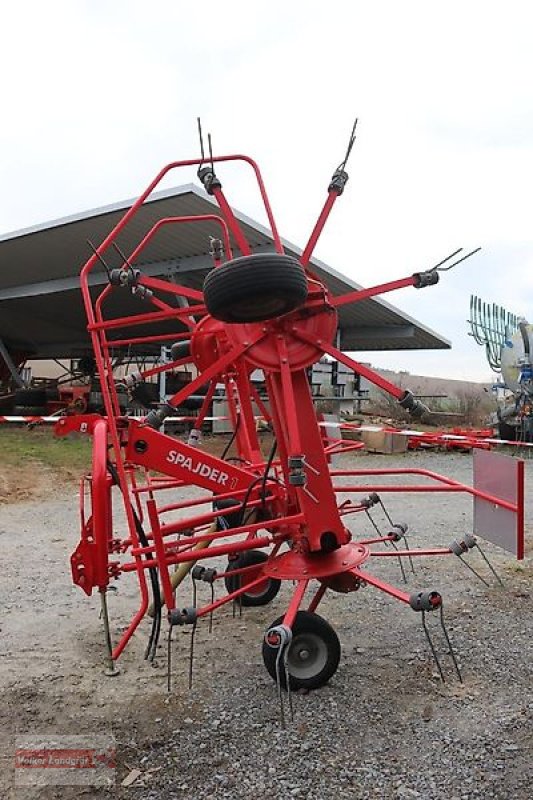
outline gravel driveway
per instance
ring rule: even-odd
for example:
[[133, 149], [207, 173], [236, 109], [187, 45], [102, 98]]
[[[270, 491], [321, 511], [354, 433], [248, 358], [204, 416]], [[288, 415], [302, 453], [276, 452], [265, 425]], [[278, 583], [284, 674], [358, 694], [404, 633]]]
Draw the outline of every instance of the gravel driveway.
[[[143, 800], [301, 798], [312, 800], [386, 798], [530, 800], [533, 780], [533, 712], [532, 579], [533, 463], [527, 462], [526, 519], [529, 546], [527, 559], [521, 563], [487, 543], [486, 552], [506, 582], [503, 591], [492, 578], [487, 589], [453, 556], [418, 562], [416, 575], [408, 574], [409, 589], [436, 588], [443, 594], [446, 620], [465, 680], [460, 684], [443, 643], [436, 614], [429, 621], [442, 657], [446, 683], [441, 682], [431, 657], [418, 614], [370, 587], [351, 594], [328, 594], [318, 610], [335, 628], [343, 646], [340, 667], [328, 685], [307, 695], [293, 695], [294, 720], [282, 729], [276, 687], [262, 665], [261, 644], [264, 629], [284, 611], [292, 587], [287, 584], [269, 607], [244, 610], [242, 617], [225, 607], [216, 617], [212, 635], [202, 622], [196, 635], [193, 689], [187, 690], [189, 629], [174, 632], [172, 694], [166, 692], [166, 643], [163, 639], [155, 667], [142, 660], [149, 626], [146, 620], [121, 659], [121, 675], [109, 679], [102, 675], [102, 633], [97, 598], [88, 599], [70, 583], [68, 559], [78, 537], [78, 509], [75, 485], [53, 492], [44, 500], [0, 506], [0, 542], [3, 559], [0, 618], [3, 645], [0, 658], [1, 710], [2, 797], [25, 798], [117, 797]], [[114, 734], [117, 742], [117, 784], [110, 790], [90, 788], [13, 788], [13, 737], [23, 734]], [[409, 523], [411, 547], [444, 545], [471, 529], [471, 501], [461, 496], [398, 494], [383, 498], [395, 520]], [[415, 453], [395, 457], [364, 455], [350, 457], [371, 467], [416, 465], [471, 483], [472, 457], [464, 454]], [[124, 576], [110, 600], [114, 634], [126, 624], [138, 601], [134, 580]], [[380, 559], [373, 573], [402, 586], [396, 559]], [[368, 525], [358, 516], [348, 518], [356, 536], [368, 532]], [[472, 552], [470, 562], [491, 578], [479, 555]], [[141, 771], [129, 787], [120, 784], [134, 770]]]

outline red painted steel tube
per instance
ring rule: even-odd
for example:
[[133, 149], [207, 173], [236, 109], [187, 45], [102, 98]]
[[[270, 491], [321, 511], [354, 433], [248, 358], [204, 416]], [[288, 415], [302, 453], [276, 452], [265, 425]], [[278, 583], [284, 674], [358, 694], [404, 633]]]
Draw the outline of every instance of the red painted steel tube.
[[[175, 503], [165, 505], [158, 508], [159, 514], [200, 505], [210, 505], [214, 499], [212, 493], [195, 499], [182, 501]], [[246, 494], [249, 488], [233, 491], [229, 491], [222, 493], [216, 495], [216, 499], [221, 500], [230, 498], [234, 498], [237, 500]], [[218, 511], [219, 515], [224, 512]], [[144, 489], [138, 489], [139, 492]], [[238, 502], [234, 505], [238, 506]]]
[[428, 470], [417, 468], [379, 468], [377, 469], [368, 469], [346, 470], [332, 471], [332, 476], [380, 476], [389, 475], [393, 476], [400, 475], [414, 475], [426, 477], [451, 485], [462, 486], [466, 486], [450, 478]]
[[[215, 214], [201, 214], [192, 216], [168, 217], [158, 220], [132, 252], [128, 260], [131, 265], [161, 227], [171, 224], [190, 224], [209, 221], [213, 222], [221, 227], [225, 250], [228, 258], [232, 257], [231, 247], [229, 238], [228, 227], [224, 219]], [[182, 295], [196, 299], [201, 299], [202, 293], [194, 290], [189, 289]], [[165, 291], [173, 291], [168, 283], [163, 287], [164, 281], [159, 281], [159, 285], [153, 284], [154, 288], [159, 288]]]
[[260, 396], [255, 386], [251, 382], [250, 384], [251, 392], [253, 399], [256, 404], [260, 414], [264, 418], [267, 423], [270, 423], [272, 420], [271, 416], [266, 406]]
[[[96, 322], [87, 326], [89, 332], [104, 330], [111, 330], [124, 327], [131, 327], [152, 322], [160, 322], [177, 318], [199, 314], [203, 315], [207, 312], [204, 305], [195, 305], [182, 308], [172, 308], [168, 311], [152, 312], [148, 312], [127, 317], [115, 318]], [[115, 344], [111, 339], [109, 345]]]
[[326, 592], [328, 587], [326, 583], [322, 583], [312, 599], [309, 605], [308, 610], [310, 613], [314, 613]]
[[312, 254], [325, 225], [334, 204], [339, 195], [338, 191], [330, 190], [327, 198], [317, 220], [310, 237], [299, 260], [303, 267], [307, 266], [311, 258]]
[[[235, 528], [225, 529], [220, 532], [188, 537], [184, 544], [194, 544], [205, 541], [210, 541], [219, 538], [229, 538], [243, 534], [253, 533], [265, 528], [265, 525], [287, 526], [297, 524], [302, 522], [304, 518], [303, 514], [298, 514], [270, 521], [263, 521], [255, 523], [249, 523]], [[189, 525], [189, 520], [182, 520], [173, 524], [161, 526], [161, 535], [164, 539], [167, 536], [177, 533], [185, 527]], [[154, 547], [149, 545], [148, 547], [137, 546], [131, 550], [132, 555], [148, 554], [153, 552]], [[206, 515], [201, 524], [208, 524], [214, 517], [222, 515], [219, 510], [211, 515]], [[177, 543], [170, 543], [165, 546], [170, 550]], [[288, 538], [284, 535], [276, 534], [276, 538]]]
[[409, 286], [414, 286], [418, 276], [413, 275], [402, 279], [400, 279], [365, 289], [356, 290], [333, 298], [331, 303], [336, 307], [347, 304], [357, 302], [392, 291]]
[[397, 550], [373, 552], [370, 553], [371, 557], [400, 557], [423, 556], [433, 556], [448, 555], [452, 554], [452, 550], [449, 548], [430, 548], [428, 549], [421, 549]]
[[433, 486], [423, 485], [362, 485], [357, 487], [349, 486], [334, 486], [334, 491], [338, 493], [377, 493], [390, 492], [394, 493], [403, 492], [432, 492], [443, 493], [448, 492], [457, 493], [464, 492], [488, 501], [502, 508], [515, 512], [518, 510], [517, 505], [468, 486], [451, 485], [444, 485]]
[[186, 339], [190, 339], [191, 333], [187, 331], [180, 333], [158, 334], [139, 337], [133, 337], [125, 339], [107, 339], [108, 346], [130, 345], [142, 343], [170, 341], [180, 341]]
[[126, 646], [133, 634], [144, 617], [148, 608], [148, 595], [142, 592], [141, 606], [131, 621], [119, 642], [113, 650], [112, 657], [116, 661]]
[[92, 485], [91, 499], [92, 503], [92, 527], [97, 556], [97, 562], [95, 566], [95, 584], [101, 590], [105, 590], [109, 582], [108, 563], [108, 535], [109, 517], [108, 513], [110, 498], [110, 486], [107, 473], [107, 422], [103, 419], [96, 421], [93, 432]]
[[[250, 401], [250, 382], [248, 374], [248, 367], [242, 358], [235, 363], [236, 371], [234, 379], [239, 404], [240, 424], [235, 423], [237, 432], [238, 450], [242, 458], [249, 462], [252, 467], [265, 462], [260, 448], [252, 405]], [[230, 397], [228, 392], [228, 402]]]
[[[332, 345], [321, 340], [319, 343], [322, 349], [338, 361], [344, 364], [399, 400], [406, 396], [406, 390], [400, 388], [383, 378], [373, 370], [359, 363], [342, 352]], [[310, 336], [300, 330], [296, 330], [295, 335], [299, 338], [311, 344], [316, 345], [316, 341]]]
[[[244, 255], [250, 255], [252, 251], [234, 214], [226, 199], [224, 194], [220, 188], [214, 187], [212, 193], [216, 200], [224, 216], [227, 221], [232, 234], [243, 256]], [[226, 258], [231, 258], [231, 255]]]
[[153, 376], [161, 373], [187, 364], [192, 362], [193, 360], [192, 356], [186, 356], [186, 357], [179, 359], [175, 361], [167, 362], [156, 367], [151, 368], [147, 370], [144, 370], [139, 373], [142, 378], [152, 377]]
[[230, 593], [216, 601], [200, 608], [197, 611], [197, 617], [200, 618], [209, 614], [223, 605], [233, 601], [243, 594], [260, 585], [265, 582], [266, 579], [264, 575], [261, 576]]
[[[367, 539], [361, 540], [357, 539], [357, 543], [363, 545], [367, 545], [391, 541], [394, 541], [395, 536], [389, 535], [391, 536], [378, 537]], [[372, 551], [369, 555], [373, 555]], [[364, 510], [363, 508], [359, 510]]]
[[168, 610], [171, 611], [174, 607], [174, 595], [168, 569], [164, 544], [162, 539], [157, 511], [154, 499], [149, 499], [146, 504], [152, 530], [152, 537], [154, 542], [155, 552], [159, 569], [159, 575], [163, 591], [164, 599]]
[[371, 575], [356, 567], [348, 571], [353, 575], [368, 584], [372, 585], [387, 594], [409, 605], [410, 597], [408, 593], [401, 590], [374, 576]]
[[170, 398], [168, 402], [172, 405], [177, 406], [185, 399], [200, 387], [222, 372], [229, 364], [235, 361], [251, 347], [264, 338], [265, 334], [259, 330], [256, 334], [251, 336], [249, 341], [242, 345], [236, 345], [227, 353], [215, 361], [210, 367], [205, 370], [186, 386]]
[[280, 367], [281, 385], [281, 389], [283, 397], [283, 406], [285, 413], [285, 422], [287, 429], [287, 439], [289, 455], [296, 455], [301, 454], [302, 448], [298, 423], [298, 405], [296, 400], [292, 378], [292, 373], [288, 361], [288, 354], [285, 340], [281, 336], [276, 338]]
[[202, 426], [214, 396], [217, 386], [216, 381], [212, 380], [210, 384], [201, 406], [199, 410], [197, 418], [193, 426], [193, 430], [200, 430]]
[[[197, 560], [224, 555], [235, 552], [245, 551], [250, 549], [267, 547], [275, 541], [272, 537], [257, 537], [259, 538], [237, 542], [231, 542], [223, 545], [207, 548], [205, 552], [196, 550], [185, 554], [175, 554], [169, 553], [165, 556], [167, 565], [182, 563], [193, 560]], [[158, 566], [157, 560], [149, 559], [140, 562], [141, 567], [145, 569]], [[122, 572], [130, 572], [138, 569], [137, 564], [131, 563], [126, 563], [120, 567]]]
[[[122, 230], [169, 171], [177, 168], [189, 166], [198, 166], [204, 163], [204, 159], [188, 159], [169, 163], [164, 167], [159, 172], [144, 191], [108, 235], [97, 249], [97, 253], [93, 254], [88, 260], [81, 271], [82, 289], [89, 273], [98, 262], [98, 257], [104, 253]], [[281, 244], [260, 171], [258, 166], [250, 157], [240, 154], [214, 157], [210, 160], [214, 163], [241, 160], [250, 165], [255, 173], [261, 195], [269, 221], [276, 246], [281, 248]], [[88, 298], [90, 307], [90, 295]], [[279, 252], [283, 252], [282, 248]]]
[[146, 298], [148, 302], [157, 308], [170, 314], [175, 308], [171, 306], [154, 295], [148, 298]]
[[293, 625], [304, 596], [306, 590], [309, 583], [309, 579], [303, 579], [298, 581], [298, 584], [294, 592], [283, 620], [283, 624], [291, 628]]
[[[221, 531], [195, 535], [184, 539], [170, 541], [165, 542], [163, 548], [165, 553], [172, 552], [188, 548], [200, 543], [211, 542], [218, 540], [218, 539], [231, 538], [240, 533], [248, 533], [248, 526], [242, 526], [246, 529], [235, 534], [234, 529], [222, 529]], [[189, 520], [180, 521], [178, 530], [174, 530], [174, 525], [166, 526], [162, 526], [160, 530], [160, 536], [164, 538], [188, 528]], [[155, 547], [155, 537], [149, 535], [148, 539], [154, 541], [153, 545], [146, 546], [131, 549], [131, 555], [140, 555], [153, 554]], [[219, 516], [221, 512], [215, 512], [211, 515], [205, 515], [211, 517], [212, 520]], [[208, 524], [207, 518], [202, 525]], [[263, 522], [260, 527], [265, 527]], [[258, 505], [260, 501], [259, 502], [253, 505]]]
[[143, 286], [181, 297], [185, 297], [198, 303], [203, 303], [203, 291], [196, 290], [181, 284], [171, 283], [162, 279], [144, 275], [141, 275], [140, 282]]

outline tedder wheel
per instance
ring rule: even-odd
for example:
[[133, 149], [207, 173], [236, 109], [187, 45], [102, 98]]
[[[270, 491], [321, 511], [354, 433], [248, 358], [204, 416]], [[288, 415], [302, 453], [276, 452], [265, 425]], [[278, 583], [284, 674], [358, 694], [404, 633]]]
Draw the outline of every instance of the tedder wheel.
[[[291, 690], [305, 689], [309, 690], [318, 688], [326, 684], [336, 671], [339, 663], [341, 650], [338, 636], [330, 624], [317, 614], [299, 610], [292, 628], [293, 637], [287, 654], [287, 666]], [[276, 680], [276, 661], [279, 650], [263, 641], [263, 659], [267, 670], [273, 679]], [[280, 682], [283, 689], [287, 688], [285, 669], [280, 667]], [[283, 621], [283, 617], [279, 617], [270, 627], [280, 625]]]
[[260, 253], [233, 259], [210, 271], [206, 277], [203, 288], [205, 304], [212, 317], [228, 323], [245, 323], [271, 319], [288, 313], [305, 302], [307, 295], [307, 281], [305, 272], [298, 260], [291, 256], [273, 253]]
[[[268, 558], [266, 553], [256, 550], [250, 550], [242, 553], [235, 559], [228, 562], [228, 570], [237, 569], [259, 565], [257, 570], [250, 569], [246, 573], [225, 577], [226, 590], [230, 593], [256, 579], [259, 574], [259, 568]], [[281, 582], [273, 578], [265, 578], [265, 580], [249, 591], [244, 592], [239, 598], [243, 606], [259, 606], [266, 605], [274, 599], [279, 591]]]

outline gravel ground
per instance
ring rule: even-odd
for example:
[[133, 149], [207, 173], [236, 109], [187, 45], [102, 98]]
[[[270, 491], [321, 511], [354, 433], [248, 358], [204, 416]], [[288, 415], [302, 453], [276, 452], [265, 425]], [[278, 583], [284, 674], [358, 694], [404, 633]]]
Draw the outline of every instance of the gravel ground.
[[[244, 610], [242, 618], [225, 608], [216, 617], [212, 634], [200, 623], [195, 641], [194, 689], [187, 689], [187, 658], [190, 630], [175, 631], [172, 694], [166, 693], [166, 645], [162, 644], [155, 668], [142, 659], [149, 625], [145, 621], [121, 660], [121, 676], [106, 679], [102, 674], [102, 633], [96, 597], [88, 599], [70, 583], [68, 559], [79, 534], [76, 488], [71, 486], [40, 500], [0, 506], [0, 539], [3, 555], [0, 618], [3, 646], [0, 659], [2, 776], [0, 796], [19, 798], [117, 797], [144, 800], [298, 798], [321, 800], [352, 798], [413, 798], [453, 800], [472, 798], [530, 799], [533, 776], [533, 653], [531, 629], [533, 558], [531, 523], [525, 523], [529, 541], [528, 557], [520, 564], [490, 544], [485, 550], [505, 580], [505, 589], [481, 584], [454, 556], [417, 563], [416, 575], [409, 575], [409, 589], [436, 588], [443, 594], [449, 632], [458, 655], [465, 683], [458, 683], [434, 614], [429, 621], [441, 653], [446, 682], [442, 684], [428, 650], [419, 615], [370, 587], [348, 595], [328, 593], [318, 611], [337, 629], [343, 648], [339, 668], [329, 684], [316, 692], [293, 695], [294, 719], [282, 729], [276, 688], [262, 664], [261, 643], [264, 630], [284, 610], [292, 587], [287, 584], [269, 607]], [[117, 784], [110, 790], [90, 788], [13, 788], [14, 736], [24, 734], [114, 734], [117, 742]], [[471, 530], [471, 501], [463, 496], [392, 494], [384, 499], [395, 520], [410, 523], [410, 546], [439, 546]], [[356, 455], [357, 465], [424, 467], [471, 483], [471, 455], [422, 453], [395, 457]], [[124, 577], [110, 600], [115, 635], [125, 625], [137, 602], [134, 581]], [[371, 571], [401, 587], [396, 559], [381, 559]], [[527, 462], [526, 519], [533, 520], [533, 463]], [[356, 536], [368, 532], [364, 520], [352, 516], [350, 524]], [[142, 772], [130, 787], [120, 785], [133, 768]], [[479, 554], [471, 553], [469, 561], [489, 576]]]

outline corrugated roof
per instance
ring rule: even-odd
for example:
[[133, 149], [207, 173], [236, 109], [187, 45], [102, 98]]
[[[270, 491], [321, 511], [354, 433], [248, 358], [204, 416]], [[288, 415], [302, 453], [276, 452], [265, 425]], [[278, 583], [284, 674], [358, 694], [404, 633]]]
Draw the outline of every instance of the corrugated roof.
[[[88, 345], [83, 307], [77, 277], [90, 252], [87, 239], [98, 245], [116, 224], [134, 201], [129, 200], [0, 236], [0, 337], [8, 347], [31, 350], [39, 356], [65, 357], [79, 355]], [[342, 307], [339, 311], [342, 350], [448, 349], [449, 342], [380, 298]], [[220, 227], [214, 223], [203, 222], [195, 224], [163, 227], [143, 252], [139, 265], [152, 275], [172, 275], [182, 284], [199, 289], [212, 264], [209, 254], [209, 236], [220, 236]], [[156, 193], [145, 203], [119, 236], [117, 242], [124, 252], [130, 253], [154, 223], [163, 217], [219, 213], [218, 207], [204, 191], [191, 184]], [[336, 295], [362, 287], [319, 260], [313, 259], [310, 266]], [[272, 236], [268, 230], [241, 213], [235, 211], [253, 251], [273, 250]], [[114, 294], [110, 311], [112, 316], [141, 311], [140, 301], [123, 292]], [[105, 258], [111, 266], [119, 266], [120, 258], [110, 249]], [[301, 249], [284, 240], [287, 253], [300, 255]], [[136, 329], [136, 335], [142, 335], [142, 329]]]

